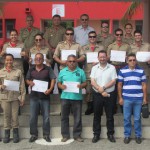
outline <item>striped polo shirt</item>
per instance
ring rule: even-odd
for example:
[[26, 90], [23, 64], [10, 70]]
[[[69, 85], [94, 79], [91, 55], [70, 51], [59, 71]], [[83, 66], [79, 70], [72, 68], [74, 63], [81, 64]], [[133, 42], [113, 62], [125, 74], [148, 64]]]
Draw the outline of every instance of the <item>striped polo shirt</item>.
[[123, 87], [122, 91], [123, 99], [126, 100], [126, 99], [131, 100], [143, 100], [143, 93], [142, 86], [142, 82], [146, 82], [146, 76], [143, 69], [138, 66], [136, 66], [134, 70], [129, 69], [129, 67], [127, 66], [123, 68], [119, 71], [118, 78], [118, 82], [122, 82], [123, 83]]

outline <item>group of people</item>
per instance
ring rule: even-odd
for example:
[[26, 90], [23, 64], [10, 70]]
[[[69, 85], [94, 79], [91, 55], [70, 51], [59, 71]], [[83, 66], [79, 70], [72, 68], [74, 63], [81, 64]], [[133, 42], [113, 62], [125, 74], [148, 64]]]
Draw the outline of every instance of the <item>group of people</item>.
[[[97, 34], [92, 27], [88, 26], [89, 16], [83, 13], [80, 17], [81, 25], [73, 29], [71, 28], [64, 29], [61, 25], [61, 17], [55, 14], [52, 18], [52, 27], [48, 28], [44, 34], [41, 33], [39, 29], [33, 26], [34, 21], [33, 16], [28, 15], [26, 19], [27, 27], [20, 30], [19, 35], [16, 29], [10, 30], [10, 41], [4, 44], [0, 56], [0, 60], [3, 66], [0, 71], [0, 99], [4, 114], [4, 129], [5, 133], [3, 142], [7, 144], [10, 140], [10, 129], [13, 128], [13, 143], [19, 143], [19, 130], [18, 114], [19, 106], [24, 106], [26, 92], [29, 86], [31, 90], [30, 97], [30, 132], [31, 136], [28, 142], [34, 142], [38, 137], [38, 132], [37, 125], [39, 110], [40, 108], [43, 119], [43, 137], [47, 142], [51, 142], [50, 135], [50, 119], [49, 115], [50, 111], [50, 94], [53, 93], [54, 86], [56, 82], [56, 76], [53, 70], [56, 63], [59, 71], [57, 84], [59, 89], [61, 102], [61, 126], [62, 142], [66, 142], [70, 138], [69, 125], [69, 114], [72, 113], [74, 119], [73, 132], [73, 137], [76, 141], [83, 142], [83, 138], [81, 137], [82, 129], [82, 102], [83, 98], [82, 89], [86, 89], [85, 101], [87, 102], [87, 110], [85, 111], [85, 115], [89, 115], [94, 112], [93, 125], [93, 137], [92, 142], [95, 143], [100, 140], [101, 128], [101, 117], [103, 113], [103, 106], [105, 109], [108, 141], [112, 142], [116, 142], [114, 135], [114, 115], [116, 112], [117, 98], [119, 103], [119, 104], [123, 106], [124, 128], [124, 143], [129, 144], [131, 137], [131, 116], [133, 113], [134, 119], [135, 137], [136, 143], [140, 144], [142, 142], [141, 119], [140, 115], [142, 104], [148, 103], [147, 96], [147, 85], [149, 78], [149, 67], [150, 61], [137, 63], [136, 57], [136, 53], [140, 51], [146, 52], [150, 52], [150, 44], [142, 41], [142, 32], [138, 30], [135, 30], [132, 36], [133, 25], [128, 22], [125, 26], [125, 35], [123, 35], [123, 30], [119, 28], [115, 30], [114, 35], [109, 34], [109, 22], [101, 22], [101, 33]], [[111, 61], [111, 50], [122, 51], [126, 51], [126, 62]], [[40, 88], [35, 89], [36, 83], [38, 82], [49, 85], [46, 90], [41, 92]], [[13, 83], [12, 81], [18, 82], [18, 91], [8, 87]], [[10, 53], [17, 50], [20, 50], [20, 57], [16, 57], [16, 52]], [[95, 59], [89, 60], [89, 56], [94, 54], [96, 55]]]

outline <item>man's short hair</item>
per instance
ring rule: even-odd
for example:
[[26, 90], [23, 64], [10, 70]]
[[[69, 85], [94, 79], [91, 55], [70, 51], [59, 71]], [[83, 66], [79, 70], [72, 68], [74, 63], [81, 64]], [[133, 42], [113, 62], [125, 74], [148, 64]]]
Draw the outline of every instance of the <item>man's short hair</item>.
[[135, 30], [134, 32], [134, 36], [136, 33], [140, 33], [138, 34], [142, 35], [142, 31], [140, 30]]
[[83, 16], [86, 16], [89, 20], [89, 15], [87, 14], [83, 14], [80, 16], [80, 20]]
[[127, 55], [127, 59], [130, 57], [135, 57], [136, 59], [136, 57], [135, 53], [130, 53]]
[[109, 23], [106, 21], [102, 21], [101, 24], [101, 28], [104, 23], [108, 25], [109, 28]]
[[55, 14], [52, 18], [52, 19], [57, 18], [61, 19], [61, 16], [57, 14]]
[[100, 53], [102, 53], [106, 54], [107, 57], [107, 52], [104, 50], [100, 50], [98, 53], [98, 57]]
[[132, 29], [133, 27], [131, 23], [126, 23], [124, 27], [125, 29], [127, 25], [128, 27], [128, 25], [131, 26]]
[[121, 31], [123, 34], [123, 30], [119, 28], [118, 28], [115, 30], [115, 35], [116, 33], [116, 32]]
[[14, 56], [11, 54], [9, 53], [4, 55], [4, 58], [5, 60], [7, 56], [9, 56], [13, 58], [14, 61]]
[[37, 55], [41, 55], [42, 57], [42, 59], [44, 59], [44, 55], [41, 53], [36, 53], [35, 58]]
[[74, 35], [74, 29], [72, 28], [67, 28], [65, 32], [66, 33], [68, 31], [72, 31]]
[[90, 34], [93, 34], [97, 35], [95, 31], [91, 31], [88, 33], [88, 37]]
[[75, 58], [76, 60], [77, 57], [75, 55], [71, 54], [69, 56], [68, 54], [67, 60], [71, 57]]
[[27, 18], [31, 18], [34, 22], [34, 19], [32, 15], [27, 15], [26, 18], [27, 21]]

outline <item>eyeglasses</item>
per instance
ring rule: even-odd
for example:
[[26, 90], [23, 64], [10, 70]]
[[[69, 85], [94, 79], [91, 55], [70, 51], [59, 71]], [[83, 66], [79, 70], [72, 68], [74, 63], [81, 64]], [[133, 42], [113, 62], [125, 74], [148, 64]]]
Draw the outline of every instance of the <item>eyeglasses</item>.
[[77, 61], [67, 61], [70, 63], [75, 63]]
[[110, 28], [107, 26], [102, 26], [102, 28]]
[[88, 21], [88, 19], [80, 19], [83, 21]]
[[130, 62], [133, 62], [131, 61], [135, 62], [137, 60], [134, 59], [128, 60]]
[[89, 38], [96, 38], [96, 36], [89, 36]]
[[123, 34], [116, 34], [116, 36], [123, 36]]
[[35, 58], [35, 61], [40, 61], [44, 59], [41, 58]]
[[41, 41], [43, 40], [41, 39], [35, 39], [36, 42]]
[[71, 33], [64, 33], [67, 35], [71, 35], [71, 36], [75, 34]]

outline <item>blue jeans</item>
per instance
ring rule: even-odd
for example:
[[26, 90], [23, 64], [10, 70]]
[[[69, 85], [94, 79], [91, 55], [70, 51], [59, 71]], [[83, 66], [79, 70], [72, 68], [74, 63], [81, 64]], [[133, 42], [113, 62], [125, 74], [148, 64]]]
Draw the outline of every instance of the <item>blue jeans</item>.
[[41, 109], [41, 111], [43, 118], [43, 136], [45, 135], [49, 135], [50, 133], [50, 121], [49, 117], [50, 109], [50, 100], [48, 99], [41, 99], [36, 97], [32, 97], [31, 99], [30, 97], [30, 134], [33, 135], [38, 136], [38, 131], [37, 127], [38, 119], [39, 109]]
[[123, 116], [124, 114], [124, 136], [126, 137], [130, 137], [131, 135], [132, 124], [131, 123], [131, 116], [133, 112], [134, 121], [134, 125], [135, 135], [136, 137], [140, 137], [142, 136], [141, 125], [141, 113], [142, 101], [136, 100], [124, 100], [123, 111], [124, 111]]

